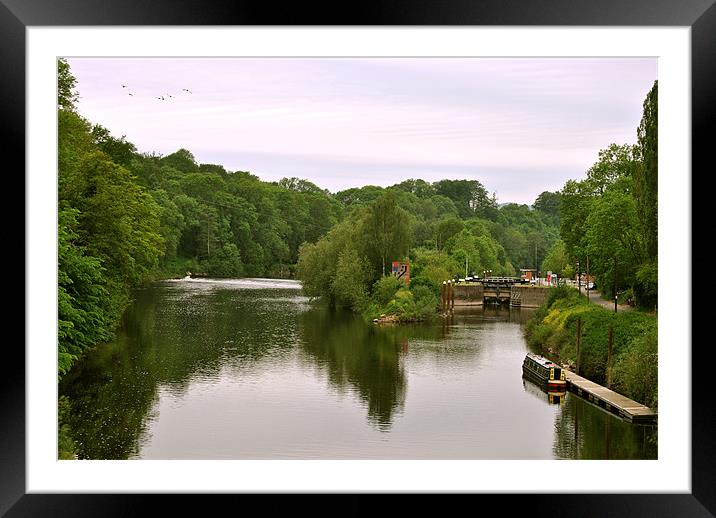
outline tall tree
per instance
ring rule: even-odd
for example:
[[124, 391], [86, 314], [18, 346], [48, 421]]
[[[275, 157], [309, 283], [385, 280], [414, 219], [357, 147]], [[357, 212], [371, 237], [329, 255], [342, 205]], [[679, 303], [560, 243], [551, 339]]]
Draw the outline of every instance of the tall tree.
[[643, 116], [637, 131], [637, 137], [642, 159], [639, 165], [634, 171], [634, 182], [635, 196], [637, 203], [637, 211], [646, 239], [646, 247], [649, 258], [655, 261], [658, 251], [658, 142], [658, 82], [655, 81], [643, 104]]
[[633, 175], [640, 161], [640, 150], [638, 146], [625, 144], [619, 145], [612, 143], [605, 149], [600, 150], [598, 154], [598, 160], [587, 172], [587, 184], [592, 190], [594, 194], [603, 194], [607, 187], [621, 178]]
[[79, 98], [79, 95], [75, 89], [76, 85], [76, 78], [72, 75], [69, 65], [65, 59], [61, 58], [57, 61], [58, 73], [57, 77], [58, 81], [58, 108], [62, 110], [71, 111], [75, 111], [75, 104]]
[[366, 248], [375, 261], [380, 263], [381, 276], [385, 276], [386, 266], [389, 260], [395, 260], [400, 259], [408, 253], [410, 234], [409, 217], [408, 213], [397, 205], [395, 194], [388, 192], [370, 205], [367, 216], [364, 220], [362, 234], [365, 238]]
[[569, 265], [570, 262], [564, 242], [561, 240], [557, 240], [552, 247], [543, 261], [541, 268], [543, 272], [551, 271], [560, 275], [563, 275], [565, 267]]
[[533, 205], [534, 209], [539, 211], [551, 217], [553, 221], [559, 224], [560, 210], [560, 206], [561, 192], [554, 192], [544, 191], [538, 196]]
[[451, 199], [455, 204], [461, 217], [466, 218], [477, 216], [493, 219], [496, 215], [497, 207], [495, 196], [490, 196], [482, 184], [476, 180], [443, 180], [433, 183], [436, 192]]

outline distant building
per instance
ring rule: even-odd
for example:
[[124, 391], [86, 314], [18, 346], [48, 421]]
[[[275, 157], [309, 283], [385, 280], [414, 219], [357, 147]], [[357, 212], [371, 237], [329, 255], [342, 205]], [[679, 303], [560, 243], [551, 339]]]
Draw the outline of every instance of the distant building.
[[521, 279], [528, 280], [536, 279], [537, 275], [537, 270], [535, 269], [522, 269], [521, 267], [520, 271], [520, 275]]

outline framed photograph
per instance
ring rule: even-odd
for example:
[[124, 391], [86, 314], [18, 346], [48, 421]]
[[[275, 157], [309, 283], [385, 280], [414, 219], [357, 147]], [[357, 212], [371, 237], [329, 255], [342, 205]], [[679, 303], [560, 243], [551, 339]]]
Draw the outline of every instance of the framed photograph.
[[[15, 516], [132, 512], [145, 494], [404, 493], [472, 494], [517, 503], [523, 510], [561, 508], [564, 515], [587, 515], [601, 508], [609, 515], [714, 516], [714, 413], [706, 384], [711, 356], [706, 347], [692, 347], [692, 272], [692, 171], [705, 165], [706, 136], [714, 126], [713, 85], [716, 62], [716, 9], [712, 1], [608, 3], [597, 10], [588, 2], [503, 3], [356, 7], [353, 16], [293, 8], [279, 12], [221, 2], [80, 5], [4, 0], [0, 10], [3, 55], [2, 106], [8, 133], [6, 149], [24, 163], [26, 203], [25, 353], [5, 379], [5, 437], [0, 465], [0, 513]], [[605, 426], [604, 410], [570, 406], [562, 420], [552, 420], [563, 402], [521, 383], [515, 394], [499, 388], [500, 357], [525, 357], [486, 342], [478, 363], [471, 342], [484, 339], [485, 330], [451, 305], [447, 287], [480, 282], [480, 301], [529, 306], [536, 290], [575, 278], [596, 290], [587, 261], [558, 274], [542, 266], [554, 242], [524, 231], [522, 256], [479, 236], [494, 211], [513, 204], [515, 219], [536, 201], [589, 170], [611, 143], [642, 141], [649, 93], [658, 109], [658, 305], [658, 427]], [[173, 239], [173, 261], [164, 263], [164, 287], [135, 296], [136, 310], [125, 316], [126, 348], [110, 350], [59, 389], [76, 400], [73, 426], [82, 443], [71, 458], [58, 453], [58, 374], [69, 373], [73, 350], [56, 349], [58, 333], [58, 246], [78, 224], [64, 196], [83, 180], [72, 176], [58, 196], [58, 167], [79, 168], [57, 148], [85, 131], [115, 162], [111, 165], [88, 152], [81, 167], [137, 175], [142, 188], [109, 189], [102, 203], [133, 199], [132, 230], [97, 210], [91, 224], [123, 241], [89, 246], [99, 257], [105, 247], [155, 247], [140, 226], [151, 220], [166, 227], [181, 219], [185, 233], [162, 230], [162, 244]], [[376, 280], [426, 286], [454, 319], [436, 331], [378, 331], [407, 296], [415, 314], [419, 290], [379, 287]], [[387, 219], [410, 221], [413, 242], [400, 229], [375, 231], [362, 210], [398, 184], [406, 195], [384, 206]], [[352, 303], [374, 323], [356, 326], [310, 308], [315, 295]], [[332, 232], [333, 239], [365, 243], [366, 258], [335, 252], [337, 275], [321, 278], [331, 247], [320, 240]], [[129, 278], [140, 268], [133, 258], [111, 266]], [[464, 208], [452, 190], [474, 179]], [[240, 291], [218, 289], [214, 278], [238, 279]], [[78, 119], [58, 119], [64, 104], [80, 107]], [[629, 299], [614, 275], [614, 308]], [[381, 341], [382, 348], [361, 359], [355, 351]], [[467, 371], [463, 365], [488, 362], [490, 372]], [[626, 134], [619, 120], [634, 120], [631, 136]], [[465, 429], [482, 426], [481, 443]], [[632, 152], [627, 145], [609, 150], [617, 155]], [[380, 307], [378, 291], [393, 289]], [[420, 227], [422, 211], [436, 220]], [[217, 423], [209, 438], [202, 424]], [[106, 380], [131, 377], [126, 383], [106, 384]], [[354, 220], [336, 231], [346, 213]], [[230, 399], [215, 398], [218, 384]], [[168, 343], [153, 337], [160, 327]], [[434, 263], [441, 252], [452, 262]], [[111, 299], [104, 290], [91, 300]], [[446, 336], [455, 350], [445, 354]], [[178, 357], [162, 364], [156, 356]]]

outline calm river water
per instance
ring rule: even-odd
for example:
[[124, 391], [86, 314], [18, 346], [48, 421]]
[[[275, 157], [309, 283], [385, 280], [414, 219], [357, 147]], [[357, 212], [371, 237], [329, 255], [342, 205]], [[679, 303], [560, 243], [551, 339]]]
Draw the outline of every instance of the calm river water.
[[554, 403], [540, 389], [522, 379], [521, 364], [528, 349], [520, 327], [532, 311], [503, 308], [458, 308], [450, 322], [383, 327], [366, 323], [353, 314], [311, 304], [294, 281], [259, 279], [225, 280], [195, 279], [162, 282], [136, 292], [116, 341], [96, 348], [63, 379], [59, 392], [72, 398], [71, 428], [80, 448], [80, 459], [656, 459], [656, 428], [628, 424], [570, 393]]

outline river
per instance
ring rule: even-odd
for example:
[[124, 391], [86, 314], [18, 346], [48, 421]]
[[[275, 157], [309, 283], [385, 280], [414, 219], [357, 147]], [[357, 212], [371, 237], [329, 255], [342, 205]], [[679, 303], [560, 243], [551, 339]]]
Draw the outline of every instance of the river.
[[70, 426], [82, 459], [653, 459], [657, 457], [656, 427], [628, 424], [570, 393], [556, 401], [522, 377], [521, 365], [528, 348], [520, 329], [532, 310], [497, 307], [457, 308], [450, 321], [394, 326], [371, 325], [350, 312], [329, 309], [304, 297], [297, 282], [271, 279], [212, 280], [190, 279], [159, 282], [137, 291], [115, 340], [91, 350], [63, 379], [58, 390], [72, 399]]

